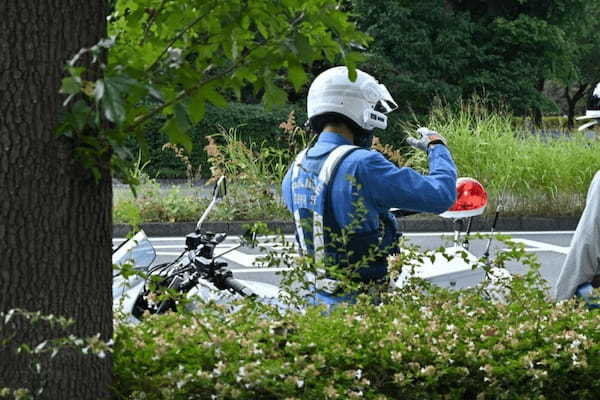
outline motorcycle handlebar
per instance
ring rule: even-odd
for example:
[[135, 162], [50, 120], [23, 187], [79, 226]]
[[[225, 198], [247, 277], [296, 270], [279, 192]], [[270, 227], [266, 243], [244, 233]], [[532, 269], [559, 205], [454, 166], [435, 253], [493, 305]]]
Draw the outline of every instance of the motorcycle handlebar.
[[223, 280], [223, 282], [225, 287], [232, 290], [241, 295], [245, 297], [249, 297], [254, 296], [254, 293], [248, 288], [244, 285], [238, 280], [234, 278], [229, 277]]

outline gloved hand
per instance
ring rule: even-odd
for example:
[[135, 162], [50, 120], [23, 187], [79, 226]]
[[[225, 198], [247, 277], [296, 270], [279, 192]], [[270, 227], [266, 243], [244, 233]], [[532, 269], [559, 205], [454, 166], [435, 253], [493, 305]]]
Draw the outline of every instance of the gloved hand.
[[434, 144], [440, 144], [447, 145], [445, 138], [435, 131], [434, 131], [424, 127], [417, 129], [417, 131], [421, 136], [420, 140], [409, 136], [407, 139], [408, 144], [422, 151], [427, 152], [429, 145]]

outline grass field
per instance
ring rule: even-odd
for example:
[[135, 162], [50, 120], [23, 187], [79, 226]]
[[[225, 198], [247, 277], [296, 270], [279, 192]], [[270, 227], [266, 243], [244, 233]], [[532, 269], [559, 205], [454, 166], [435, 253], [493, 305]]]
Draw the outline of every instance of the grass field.
[[[583, 208], [587, 189], [596, 171], [600, 169], [600, 139], [576, 132], [559, 135], [536, 134], [515, 123], [515, 118], [502, 110], [491, 111], [482, 106], [481, 101], [473, 100], [458, 107], [436, 106], [431, 113], [426, 126], [443, 134], [447, 139], [460, 175], [478, 179], [488, 191], [490, 202], [487, 212], [492, 213], [500, 202], [506, 215], [541, 216], [579, 215]], [[307, 143], [307, 135], [291, 122], [285, 130], [287, 136], [280, 143], [287, 143], [287, 148], [277, 147], [264, 143], [247, 148], [239, 139], [234, 129], [222, 132], [218, 141], [214, 139], [206, 149], [213, 166], [213, 172], [216, 176], [224, 174], [231, 178], [230, 193], [210, 217], [216, 220], [278, 220], [292, 218], [280, 201], [279, 184], [295, 153]], [[161, 185], [144, 175], [143, 171], [137, 171], [143, 178], [136, 199], [127, 188], [114, 188], [114, 222], [119, 223], [136, 223], [156, 221], [194, 221], [206, 206], [208, 189], [188, 184], [172, 186]], [[398, 162], [426, 173], [427, 157], [421, 152], [404, 152]], [[388, 147], [386, 154], [398, 154], [402, 152]], [[407, 123], [405, 130], [409, 133], [417, 128]]]

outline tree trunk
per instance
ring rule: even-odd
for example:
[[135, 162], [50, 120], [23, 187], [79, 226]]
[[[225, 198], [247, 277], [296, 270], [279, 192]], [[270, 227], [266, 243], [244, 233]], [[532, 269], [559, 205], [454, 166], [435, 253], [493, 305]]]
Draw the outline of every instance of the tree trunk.
[[[93, 45], [106, 34], [106, 0], [2, 0], [0, 6], [0, 173], [0, 311], [18, 308], [74, 318], [75, 323], [66, 333], [82, 337], [100, 334], [105, 341], [112, 337], [111, 262], [111, 214], [112, 192], [110, 174], [106, 173], [99, 184], [73, 159], [72, 145], [69, 140], [55, 136], [53, 132], [61, 112], [64, 97], [58, 93], [66, 61], [81, 48]], [[109, 356], [103, 359], [76, 351], [63, 351], [53, 360], [45, 361], [41, 376], [31, 371], [26, 357], [15, 355], [14, 345], [20, 343], [36, 344], [46, 339], [66, 335], [42, 323], [30, 324], [19, 320], [14, 329], [16, 336], [9, 345], [1, 345], [11, 331], [0, 323], [0, 386], [30, 388], [40, 384], [46, 387], [42, 398], [57, 399], [104, 399], [110, 397], [111, 367]]]
[[[543, 126], [543, 116], [541, 108], [538, 105], [533, 111], [533, 122], [534, 126], [541, 129]], [[544, 79], [539, 79], [536, 85], [536, 89], [542, 94], [544, 89], [545, 81]]]
[[575, 93], [571, 97], [570, 92], [568, 85], [565, 87], [563, 96], [567, 103], [567, 118], [568, 116], [567, 125], [568, 129], [571, 130], [575, 127], [575, 108], [577, 104], [581, 99], [584, 95], [588, 85], [586, 84], [579, 84], [579, 86]]

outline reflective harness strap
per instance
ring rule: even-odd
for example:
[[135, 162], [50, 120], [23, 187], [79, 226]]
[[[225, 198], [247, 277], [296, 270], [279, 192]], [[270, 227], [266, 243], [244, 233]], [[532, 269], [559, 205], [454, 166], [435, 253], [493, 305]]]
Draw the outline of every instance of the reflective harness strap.
[[[297, 240], [300, 247], [300, 255], [307, 255], [307, 248], [306, 244], [303, 230], [301, 222], [300, 213], [299, 209], [294, 209], [294, 217], [296, 229], [297, 236]], [[297, 177], [299, 172], [299, 168], [303, 161], [308, 150], [308, 147], [299, 153], [296, 158], [292, 166], [292, 183]]]
[[[322, 167], [319, 173], [319, 181], [323, 182], [327, 191], [326, 196], [330, 197], [330, 189], [329, 184], [335, 171], [337, 171], [337, 164], [343, 159], [352, 151], [360, 147], [351, 145], [342, 145], [333, 150], [329, 155]], [[317, 213], [313, 213], [313, 232], [314, 254], [314, 258], [316, 262], [322, 261], [325, 255], [325, 250], [323, 224], [323, 220], [324, 216]]]

